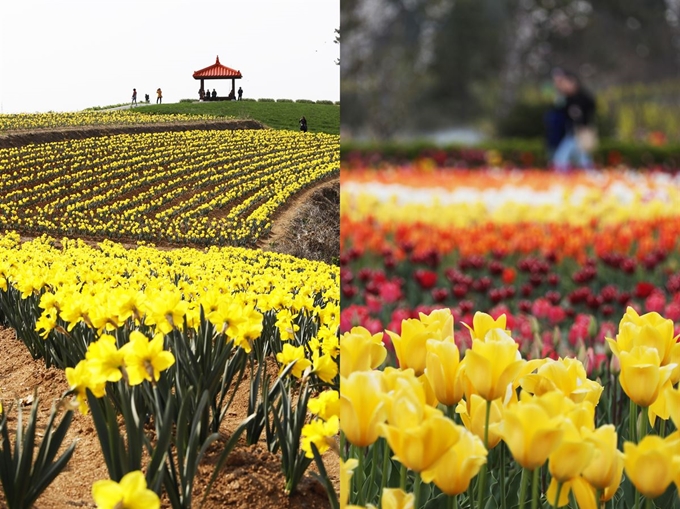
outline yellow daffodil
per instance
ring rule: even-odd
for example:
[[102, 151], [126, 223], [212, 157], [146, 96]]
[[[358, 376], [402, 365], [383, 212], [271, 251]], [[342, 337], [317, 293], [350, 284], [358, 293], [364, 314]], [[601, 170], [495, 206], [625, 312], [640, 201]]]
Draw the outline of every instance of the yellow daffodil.
[[140, 384], [145, 380], [154, 383], [158, 381], [160, 377], [160, 373], [170, 367], [175, 363], [175, 359], [172, 353], [163, 349], [164, 345], [164, 338], [162, 334], [157, 334], [151, 341], [139, 331], [133, 331], [130, 335], [130, 341], [121, 348], [124, 356], [125, 369], [127, 374], [127, 381], [132, 386]]
[[314, 458], [311, 446], [312, 442], [317, 447], [319, 454], [325, 453], [331, 446], [332, 442], [339, 431], [339, 419], [337, 415], [331, 417], [325, 421], [321, 419], [315, 419], [304, 425], [301, 432], [301, 443], [300, 447], [304, 451], [307, 458]]
[[92, 495], [98, 509], [160, 509], [160, 500], [157, 494], [147, 488], [147, 484], [144, 475], [141, 471], [132, 471], [122, 477], [120, 483], [110, 480], [100, 480], [95, 482], [92, 487]]
[[295, 378], [300, 378], [305, 370], [312, 365], [311, 361], [305, 357], [305, 351], [303, 346], [295, 347], [289, 343], [284, 343], [282, 351], [276, 354], [276, 359], [281, 365], [280, 371], [284, 370], [286, 366], [290, 365], [291, 363], [295, 363], [290, 372]]

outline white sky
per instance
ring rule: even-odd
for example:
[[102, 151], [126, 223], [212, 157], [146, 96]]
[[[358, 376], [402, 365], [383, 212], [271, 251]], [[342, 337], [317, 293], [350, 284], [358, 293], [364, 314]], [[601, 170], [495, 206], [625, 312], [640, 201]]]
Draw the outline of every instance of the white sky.
[[[123, 103], [130, 100], [133, 87], [137, 88], [139, 101], [148, 93], [154, 103], [156, 88], [163, 88], [163, 102], [176, 102], [183, 98], [197, 98], [200, 82], [192, 77], [193, 72], [213, 64], [218, 54], [222, 64], [241, 71], [244, 78], [235, 82], [244, 89], [244, 97], [340, 100], [339, 67], [335, 63], [340, 47], [334, 43], [334, 29], [339, 27], [339, 0], [227, 0], [223, 1], [153, 0], [15, 0], [0, 3], [0, 112], [6, 113], [80, 110], [87, 107]], [[217, 89], [218, 95], [227, 95], [231, 88], [231, 80], [208, 80], [205, 85]]]

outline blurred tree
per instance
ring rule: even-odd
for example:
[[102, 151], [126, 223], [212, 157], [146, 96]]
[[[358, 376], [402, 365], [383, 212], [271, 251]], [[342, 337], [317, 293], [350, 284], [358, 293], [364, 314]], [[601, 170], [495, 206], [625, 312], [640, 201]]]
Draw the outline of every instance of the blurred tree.
[[549, 70], [555, 66], [565, 67], [581, 75], [587, 86], [597, 92], [613, 85], [638, 82], [653, 82], [680, 76], [680, 0], [505, 0], [343, 0], [341, 4], [342, 48], [342, 121], [344, 130], [363, 131], [378, 137], [390, 137], [394, 132], [484, 123], [499, 125], [518, 102], [547, 100], [538, 93], [542, 85], [549, 81]]

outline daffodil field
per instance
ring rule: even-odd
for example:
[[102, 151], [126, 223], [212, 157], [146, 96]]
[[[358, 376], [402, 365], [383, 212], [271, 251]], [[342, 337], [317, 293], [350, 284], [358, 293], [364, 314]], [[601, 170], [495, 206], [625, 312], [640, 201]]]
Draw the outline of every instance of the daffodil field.
[[[21, 405], [6, 401], [0, 410], [0, 479], [8, 509], [29, 508], [67, 464], [79, 461], [76, 442], [62, 449], [74, 412], [91, 417], [109, 477], [93, 483], [91, 496], [98, 507], [159, 507], [188, 508], [204, 503], [236, 444], [263, 445], [280, 460], [281, 492], [294, 495], [312, 463], [332, 505], [338, 498], [321, 456], [332, 447], [339, 430], [339, 269], [328, 264], [252, 249], [270, 234], [273, 220], [302, 190], [339, 175], [339, 136], [267, 129], [245, 130], [202, 130], [98, 136], [0, 149], [0, 320], [15, 331], [34, 359], [61, 370], [70, 388], [50, 413], [47, 433], [37, 432], [37, 402], [28, 418], [21, 419]], [[201, 116], [147, 115], [129, 112], [82, 112], [73, 114], [0, 115], [0, 133], [37, 129], [207, 120]], [[208, 452], [217, 454], [211, 478], [200, 480], [207, 488], [196, 495], [195, 482]], [[237, 397], [247, 402], [247, 413], [233, 430], [224, 421]]]
[[680, 181], [669, 174], [602, 171], [555, 175], [540, 171], [442, 169], [415, 165], [343, 169], [341, 212], [341, 452], [341, 506], [396, 508], [499, 508], [536, 507], [607, 508], [680, 507], [680, 436], [676, 430], [680, 419], [680, 347], [677, 342], [680, 298], [678, 244]]
[[178, 245], [255, 245], [256, 241], [270, 232], [272, 217], [294, 194], [322, 179], [339, 174], [338, 136], [266, 130], [239, 130], [235, 131], [192, 131], [108, 136], [33, 145], [0, 150], [0, 230], [17, 231], [27, 235], [48, 235], [151, 242]]
[[158, 115], [139, 113], [127, 110], [118, 111], [96, 111], [20, 114], [0, 114], [0, 135], [4, 132], [33, 129], [62, 128], [86, 126], [129, 125], [152, 123], [185, 122], [199, 122], [215, 118], [213, 116], [203, 115], [186, 115], [178, 114]]

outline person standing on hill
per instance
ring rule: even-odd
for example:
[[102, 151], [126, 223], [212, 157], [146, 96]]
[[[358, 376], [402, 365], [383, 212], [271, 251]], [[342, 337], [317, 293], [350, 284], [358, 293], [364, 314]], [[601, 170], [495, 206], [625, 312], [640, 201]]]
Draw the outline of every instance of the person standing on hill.
[[157, 100], [156, 104], [162, 104], [162, 92], [161, 88], [158, 88], [157, 91]]
[[241, 87], [239, 87], [238, 92], [238, 100], [241, 101], [242, 99], [243, 91]]
[[562, 110], [564, 114], [565, 124], [564, 135], [558, 145], [553, 156], [553, 165], [558, 172], [567, 172], [571, 167], [573, 161], [578, 168], [590, 169], [594, 166], [591, 155], [597, 142], [597, 137], [595, 125], [595, 101], [592, 95], [582, 87], [581, 82], [575, 74], [558, 68], [553, 73], [553, 82], [556, 88], [564, 97], [564, 104]]
[[305, 134], [308, 130], [307, 121], [305, 117], [303, 115], [299, 121], [300, 127], [300, 131], [305, 132]]
[[136, 88], [133, 88], [132, 99], [131, 106], [136, 105], [137, 105], [137, 93]]

